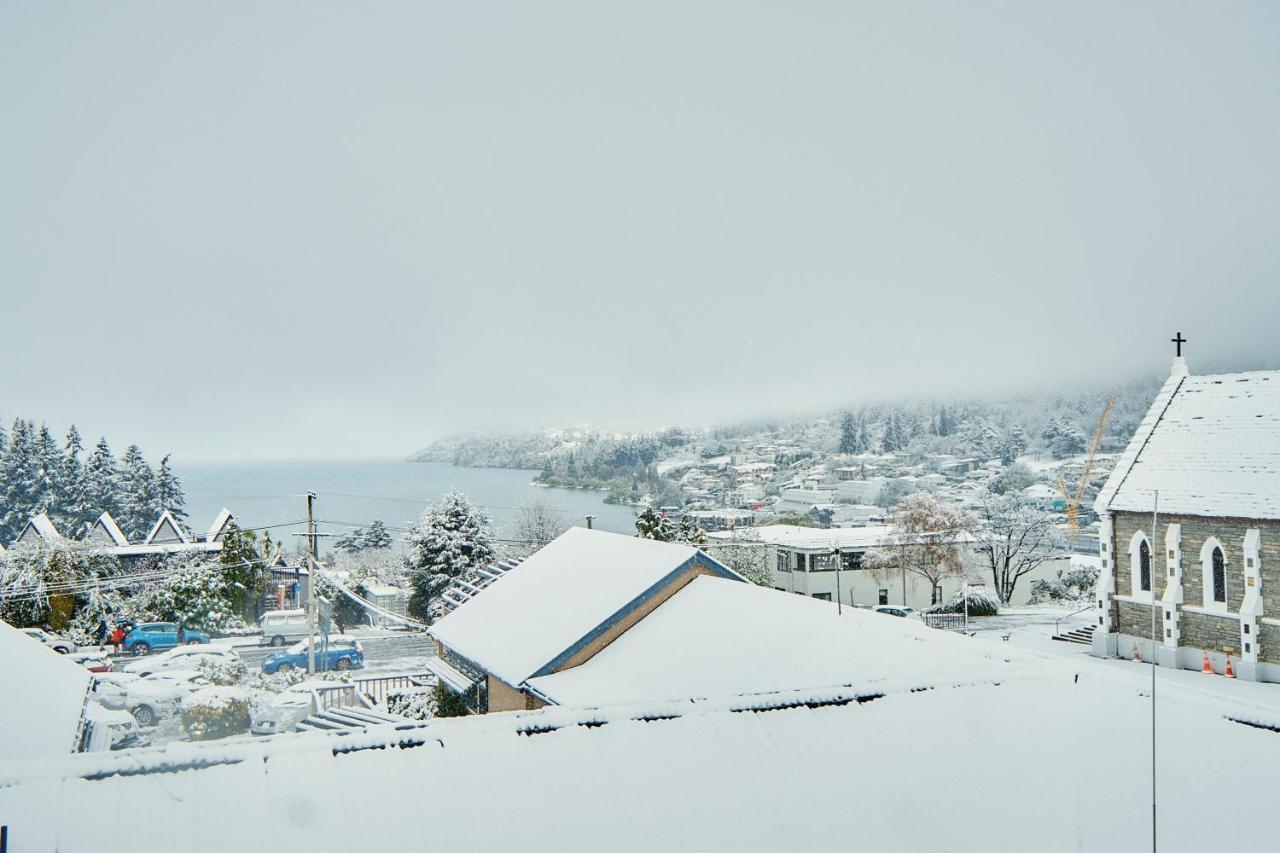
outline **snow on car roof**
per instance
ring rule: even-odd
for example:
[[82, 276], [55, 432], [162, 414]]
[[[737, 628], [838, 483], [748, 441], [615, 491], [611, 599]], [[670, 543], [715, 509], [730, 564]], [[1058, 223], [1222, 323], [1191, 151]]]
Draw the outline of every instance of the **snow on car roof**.
[[[744, 701], [645, 703], [600, 709], [555, 708], [270, 740], [176, 744], [0, 768], [0, 810], [23, 849], [82, 852], [196, 845], [208, 850], [258, 850], [305, 853], [355, 844], [364, 849], [418, 849], [424, 837], [443, 850], [500, 851], [524, 843], [559, 851], [729, 850], [739, 852], [834, 849], [849, 839], [841, 827], [856, 827], [858, 850], [1138, 850], [1150, 844], [1151, 810], [1141, 798], [1150, 786], [1150, 720], [1142, 693], [1146, 668], [1091, 670], [1076, 682], [1072, 666], [1050, 661], [1039, 675], [872, 698], [834, 690], [776, 694], [758, 707]], [[1171, 684], [1161, 698], [1160, 838], [1180, 850], [1272, 849], [1275, 826], [1264, 817], [1280, 754], [1280, 736], [1231, 721], [1249, 705]], [[501, 831], [478, 831], [476, 823], [456, 816], [475, 815], [478, 801], [486, 814], [501, 815]], [[1132, 795], [1096, 795], [1102, 771], [1109, 791]], [[1262, 820], [1230, 820], [1222, 816], [1258, 812]], [[974, 819], [989, 814], [993, 796], [1000, 804], [998, 819]], [[422, 809], [422, 791], [431, 791], [432, 809]], [[1213, 744], [1188, 755], [1186, 744]], [[837, 824], [813, 816], [838, 815]]]
[[0, 703], [0, 760], [50, 757], [70, 753], [76, 748], [82, 714], [92, 682], [92, 675], [82, 666], [66, 656], [58, 654], [7, 623], [0, 621], [0, 668], [5, 678], [5, 696]]
[[482, 592], [433, 625], [429, 633], [450, 648], [510, 684], [517, 685], [660, 582], [695, 559], [719, 566], [693, 547], [580, 528], [572, 528], [496, 580]]
[[834, 604], [750, 584], [735, 583], [712, 577], [698, 577], [583, 665], [528, 680], [529, 686], [558, 704], [577, 705], [663, 699], [686, 699], [845, 685], [873, 691], [891, 683], [925, 687], [938, 681], [1007, 669], [1007, 650], [973, 643], [971, 639], [931, 629], [917, 621], [892, 618], [866, 610], [846, 608], [839, 614]]
[[1154, 494], [1158, 489], [1160, 513], [1276, 519], [1280, 514], [1280, 395], [1280, 370], [1197, 376], [1186, 375], [1175, 369], [1139, 426], [1095, 502], [1096, 511], [1152, 511]]

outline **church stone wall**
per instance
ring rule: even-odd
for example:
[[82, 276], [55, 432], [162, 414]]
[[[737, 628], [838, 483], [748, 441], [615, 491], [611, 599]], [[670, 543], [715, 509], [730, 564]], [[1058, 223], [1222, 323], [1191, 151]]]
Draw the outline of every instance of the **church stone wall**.
[[[1132, 636], [1146, 638], [1151, 637], [1151, 608], [1144, 604], [1125, 601], [1118, 601], [1117, 627], [1120, 633]], [[1160, 618], [1157, 613], [1156, 629], [1157, 637], [1162, 629]]]
[[1181, 645], [1218, 652], [1224, 652], [1239, 657], [1240, 653], [1240, 623], [1237, 617], [1183, 611], [1180, 623]]

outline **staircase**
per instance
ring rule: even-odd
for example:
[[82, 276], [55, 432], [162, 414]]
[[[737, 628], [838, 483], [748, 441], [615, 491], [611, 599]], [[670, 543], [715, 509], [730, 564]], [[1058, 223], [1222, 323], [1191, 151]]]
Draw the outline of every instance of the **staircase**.
[[1054, 635], [1051, 639], [1059, 641], [1087, 645], [1092, 645], [1092, 638], [1096, 626], [1092, 625], [1088, 625], [1065, 632], [1061, 634]]

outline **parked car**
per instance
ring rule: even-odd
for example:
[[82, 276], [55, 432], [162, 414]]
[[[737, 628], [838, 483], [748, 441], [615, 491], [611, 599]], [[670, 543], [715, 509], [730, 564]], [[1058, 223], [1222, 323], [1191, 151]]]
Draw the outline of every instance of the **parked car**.
[[180, 712], [183, 699], [197, 689], [212, 685], [203, 674], [193, 671], [172, 670], [140, 678], [127, 684], [123, 705], [134, 717], [138, 724], [144, 728], [154, 726], [160, 719]]
[[251, 710], [251, 733], [255, 735], [267, 735], [291, 731], [299, 722], [310, 714], [312, 709], [311, 694], [311, 684], [305, 682], [279, 694], [264, 704], [255, 705]]
[[[138, 624], [124, 637], [124, 652], [142, 656], [157, 651], [178, 647], [178, 624], [173, 622], [155, 622]], [[187, 629], [184, 631], [186, 644], [206, 644], [210, 642], [208, 635], [199, 631]]]
[[110, 709], [123, 709], [126, 704], [129, 684], [140, 680], [140, 676], [133, 674], [121, 672], [112, 672], [95, 675], [92, 692], [101, 704]]
[[305, 610], [297, 609], [294, 610], [265, 611], [260, 621], [262, 632], [261, 645], [284, 646], [289, 643], [305, 639], [309, 633]]
[[96, 751], [115, 750], [147, 745], [150, 739], [139, 731], [137, 722], [131, 714], [121, 710], [109, 709], [96, 702], [91, 702], [86, 705], [85, 717], [87, 726], [84, 751]]
[[193, 645], [189, 644], [160, 653], [146, 656], [139, 660], [130, 662], [122, 667], [122, 671], [145, 676], [153, 673], [176, 669], [192, 670], [196, 668], [201, 661], [210, 660], [230, 662], [239, 661], [239, 655], [231, 648], [206, 644], [202, 645]]
[[[315, 661], [316, 669], [320, 671], [335, 670], [347, 670], [363, 667], [364, 663], [363, 648], [355, 638], [347, 635], [329, 635], [327, 647], [322, 638], [317, 638], [316, 644]], [[284, 651], [269, 656], [262, 662], [262, 670], [268, 674], [293, 669], [306, 669], [308, 665], [308, 657], [307, 640], [304, 639]]]
[[874, 612], [894, 616], [922, 620], [921, 614], [913, 608], [897, 605], [879, 605], [874, 608]]
[[61, 654], [68, 654], [75, 651], [76, 647], [74, 643], [38, 628], [22, 629], [24, 633], [51, 649]]
[[93, 673], [108, 673], [113, 671], [114, 667], [106, 651], [75, 652], [70, 657]]

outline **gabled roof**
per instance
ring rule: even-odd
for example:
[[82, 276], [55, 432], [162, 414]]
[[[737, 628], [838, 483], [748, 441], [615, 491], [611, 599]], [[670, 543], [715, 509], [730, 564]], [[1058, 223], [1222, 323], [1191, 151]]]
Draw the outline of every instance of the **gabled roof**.
[[117, 524], [109, 512], [103, 512], [90, 530], [89, 537], [113, 546], [126, 546], [130, 544], [126, 535]]
[[1198, 376], [1189, 376], [1179, 364], [1158, 395], [1095, 501], [1095, 511], [1152, 511], [1155, 495], [1159, 491], [1159, 512], [1214, 517], [1280, 519], [1280, 370]]
[[833, 603], [753, 585], [700, 575], [584, 664], [529, 680], [528, 685], [544, 698], [561, 705], [592, 705], [657, 700], [693, 699], [839, 686], [871, 693], [895, 686], [907, 689], [982, 674], [990, 675], [1008, 667], [1000, 647], [930, 628], [920, 622], [847, 607], [840, 613]]
[[192, 540], [168, 510], [164, 510], [160, 516], [145, 540], [145, 544], [165, 544], [188, 543]]
[[211, 525], [205, 538], [209, 542], [222, 542], [229, 528], [234, 522], [234, 517], [228, 508], [223, 507]]
[[693, 547], [573, 527], [432, 626], [431, 635], [462, 656], [511, 685], [518, 685], [591, 635], [605, 629], [698, 562], [723, 578], [742, 578]]
[[14, 541], [14, 544], [35, 544], [35, 538], [46, 542], [55, 542], [63, 538], [47, 514], [40, 513], [29, 518], [27, 523]]

